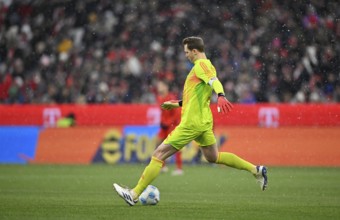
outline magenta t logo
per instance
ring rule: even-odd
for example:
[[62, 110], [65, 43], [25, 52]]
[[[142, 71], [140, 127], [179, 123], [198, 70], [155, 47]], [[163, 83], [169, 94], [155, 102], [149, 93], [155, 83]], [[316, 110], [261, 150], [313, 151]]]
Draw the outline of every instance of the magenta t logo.
[[274, 107], [262, 107], [259, 109], [258, 116], [259, 122], [259, 126], [264, 127], [278, 127], [279, 125], [279, 112], [278, 108]]
[[61, 112], [59, 108], [45, 108], [43, 111], [43, 125], [46, 127], [56, 127], [56, 123], [57, 121], [61, 116]]

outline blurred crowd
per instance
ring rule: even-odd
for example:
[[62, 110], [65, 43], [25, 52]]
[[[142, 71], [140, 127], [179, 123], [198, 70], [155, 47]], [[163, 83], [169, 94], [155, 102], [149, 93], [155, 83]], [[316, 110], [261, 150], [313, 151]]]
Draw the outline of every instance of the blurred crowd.
[[336, 0], [311, 0], [307, 1], [283, 0], [238, 0], [234, 1], [212, 0], [152, 0], [148, 1], [134, 0], [79, 0], [75, 1], [65, 0], [20, 0], [0, 0], [0, 103], [156, 103], [156, 81], [165, 80], [170, 86], [172, 91], [180, 97], [185, 78], [192, 65], [185, 59], [181, 42], [184, 37], [195, 35], [201, 36], [205, 41], [207, 55], [215, 66], [220, 80], [223, 84], [229, 100], [236, 103], [278, 102], [293, 103], [325, 103], [340, 102], [340, 3]]

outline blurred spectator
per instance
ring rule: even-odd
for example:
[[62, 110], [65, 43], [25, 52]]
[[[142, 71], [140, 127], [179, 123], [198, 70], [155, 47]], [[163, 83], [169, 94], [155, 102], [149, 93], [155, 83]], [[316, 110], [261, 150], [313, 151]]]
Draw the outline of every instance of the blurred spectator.
[[153, 91], [157, 80], [165, 80], [170, 83], [174, 91], [181, 91], [182, 83], [191, 65], [185, 59], [181, 46], [181, 40], [189, 34], [198, 35], [207, 40], [207, 54], [214, 64], [231, 101], [242, 103], [269, 102], [339, 102], [340, 72], [340, 3], [335, 0], [284, 1], [276, 0], [253, 1], [249, 0], [224, 1], [218, 0], [194, 0], [184, 1], [176, 0], [126, 1], [122, 0], [112, 1], [107, 0], [43, 1], [36, 0], [14, 1], [0, 1], [0, 103], [154, 103]]

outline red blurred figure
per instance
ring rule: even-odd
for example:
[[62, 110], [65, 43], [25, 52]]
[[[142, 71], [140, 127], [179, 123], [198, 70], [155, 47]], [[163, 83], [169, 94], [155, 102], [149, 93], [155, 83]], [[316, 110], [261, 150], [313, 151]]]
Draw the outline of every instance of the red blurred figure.
[[[176, 109], [168, 110], [161, 109], [160, 129], [157, 136], [157, 146], [162, 142], [175, 127], [179, 124], [180, 120], [180, 109], [174, 108]], [[157, 102], [159, 106], [165, 102], [171, 100], [176, 100], [177, 98], [174, 94], [169, 92], [169, 85], [164, 81], [158, 81], [157, 84]], [[173, 175], [181, 175], [183, 174], [182, 165], [181, 153], [179, 150], [175, 155], [176, 168], [177, 169], [172, 172]], [[164, 166], [162, 169], [163, 173], [167, 171], [167, 168], [164, 164]]]

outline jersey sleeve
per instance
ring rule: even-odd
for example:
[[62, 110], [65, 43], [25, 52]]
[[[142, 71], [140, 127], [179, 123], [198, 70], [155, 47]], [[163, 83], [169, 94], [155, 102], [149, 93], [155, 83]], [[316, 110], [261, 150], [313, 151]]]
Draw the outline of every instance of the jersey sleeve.
[[206, 65], [208, 64], [202, 61], [201, 61], [196, 65], [195, 66], [195, 70], [196, 76], [207, 84], [211, 78], [216, 76], [216, 71], [213, 65]]

